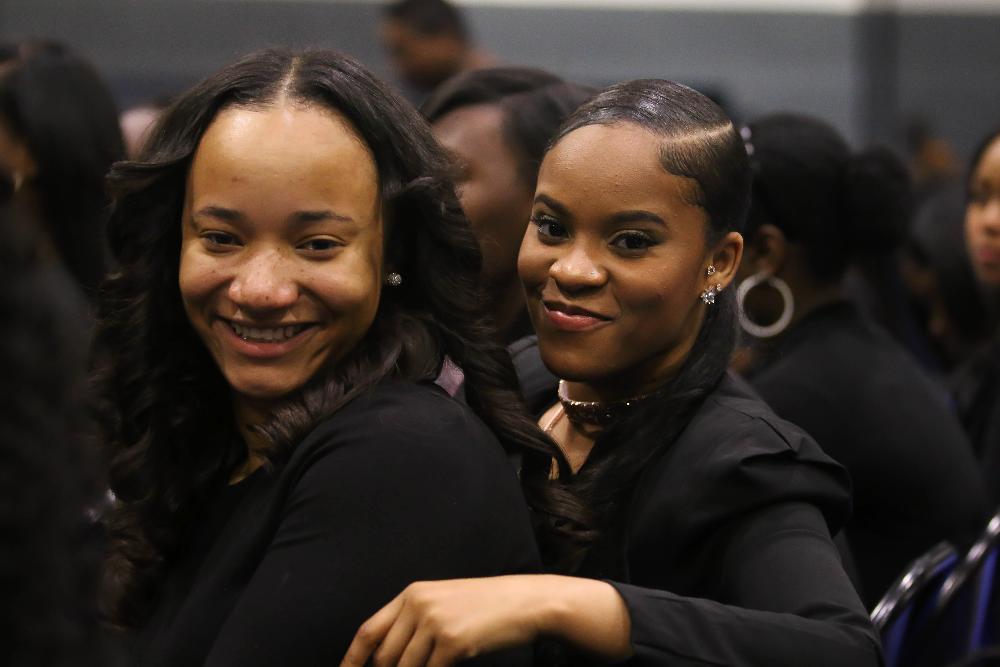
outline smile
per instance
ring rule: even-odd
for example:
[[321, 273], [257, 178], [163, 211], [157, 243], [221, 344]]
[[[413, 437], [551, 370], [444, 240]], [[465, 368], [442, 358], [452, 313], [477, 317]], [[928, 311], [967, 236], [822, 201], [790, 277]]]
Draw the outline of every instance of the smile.
[[590, 330], [608, 323], [611, 319], [583, 309], [562, 304], [542, 302], [542, 308], [548, 322], [557, 329], [565, 331], [573, 331], [577, 332]]
[[243, 325], [230, 321], [228, 323], [233, 332], [243, 340], [248, 342], [263, 343], [281, 343], [291, 339], [306, 329], [311, 325], [303, 324], [289, 325], [281, 327], [259, 328], [261, 327], [251, 327]]

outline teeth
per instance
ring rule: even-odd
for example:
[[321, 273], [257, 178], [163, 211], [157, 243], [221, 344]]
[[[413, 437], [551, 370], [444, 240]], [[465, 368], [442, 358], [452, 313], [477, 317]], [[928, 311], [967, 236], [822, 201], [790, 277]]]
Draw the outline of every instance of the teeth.
[[230, 321], [230, 325], [234, 332], [244, 340], [255, 342], [283, 342], [291, 338], [304, 330], [305, 325], [291, 325], [283, 327], [270, 328], [247, 327]]

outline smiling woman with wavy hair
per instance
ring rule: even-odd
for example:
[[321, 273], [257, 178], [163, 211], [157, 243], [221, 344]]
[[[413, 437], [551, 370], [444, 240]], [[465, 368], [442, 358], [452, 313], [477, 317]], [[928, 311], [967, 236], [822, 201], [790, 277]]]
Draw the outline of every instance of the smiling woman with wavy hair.
[[[107, 519], [112, 542], [106, 565], [104, 602], [108, 620], [131, 631], [132, 659], [136, 664], [331, 664], [342, 656], [357, 625], [410, 581], [530, 571], [538, 565], [527, 509], [504, 450], [521, 455], [523, 493], [540, 515], [572, 517], [573, 506], [545, 484], [554, 450], [521, 408], [510, 361], [484, 324], [477, 286], [480, 255], [447, 176], [446, 161], [418, 114], [352, 60], [331, 51], [266, 51], [229, 66], [183, 95], [166, 111], [137, 162], [118, 164], [109, 177], [116, 202], [111, 222], [112, 246], [120, 266], [101, 291], [99, 343], [114, 352], [102, 373], [103, 423], [112, 458], [111, 484], [118, 501]], [[464, 370], [468, 407], [452, 399], [433, 382], [448, 358]]]

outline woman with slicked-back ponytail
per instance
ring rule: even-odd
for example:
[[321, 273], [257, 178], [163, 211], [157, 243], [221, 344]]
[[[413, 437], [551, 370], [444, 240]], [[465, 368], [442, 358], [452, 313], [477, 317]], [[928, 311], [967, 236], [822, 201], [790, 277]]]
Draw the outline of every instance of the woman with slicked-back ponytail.
[[576, 111], [557, 134], [541, 164], [529, 227], [520, 249], [519, 269], [544, 363], [560, 380], [559, 399], [538, 422], [560, 447], [560, 454], [542, 471], [534, 459], [524, 465], [521, 478], [548, 477], [561, 515], [543, 515], [539, 544], [552, 574], [414, 584], [363, 625], [342, 666], [411, 664], [444, 665], [489, 650], [553, 638], [564, 646], [566, 664], [874, 667], [880, 663], [878, 642], [831, 539], [849, 513], [849, 485], [846, 473], [801, 430], [779, 418], [727, 369], [735, 341], [734, 280], [743, 252], [742, 230], [750, 189], [750, 172], [743, 141], [725, 114], [702, 94], [669, 81], [641, 80], [612, 86]]
[[[128, 634], [131, 665], [330, 665], [342, 657], [357, 626], [411, 581], [530, 572], [540, 567], [525, 499], [541, 516], [559, 516], [565, 506], [540, 475], [526, 475], [521, 486], [504, 453], [517, 454], [527, 470], [546, 470], [556, 450], [522, 409], [510, 360], [485, 323], [477, 281], [481, 256], [450, 182], [446, 160], [420, 115], [350, 58], [330, 51], [289, 52], [262, 51], [220, 71], [178, 98], [165, 112], [138, 161], [117, 164], [110, 176], [114, 199], [110, 238], [119, 267], [101, 289], [99, 343], [111, 353], [101, 375], [103, 428], [111, 459], [110, 481], [116, 500], [105, 521], [111, 542], [105, 568], [103, 599], [107, 620]], [[457, 402], [435, 383], [447, 358], [464, 370], [467, 405]], [[526, 664], [523, 651], [490, 656], [491, 664]]]

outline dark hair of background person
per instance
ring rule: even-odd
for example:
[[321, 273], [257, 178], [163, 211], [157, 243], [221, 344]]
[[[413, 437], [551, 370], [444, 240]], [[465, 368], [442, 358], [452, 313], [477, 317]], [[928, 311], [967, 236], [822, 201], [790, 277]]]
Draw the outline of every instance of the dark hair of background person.
[[333, 110], [346, 118], [374, 155], [386, 225], [386, 264], [403, 276], [403, 285], [383, 293], [373, 325], [357, 347], [334, 367], [324, 369], [300, 392], [286, 401], [262, 430], [270, 441], [269, 465], [280, 465], [292, 447], [313, 426], [366, 389], [387, 378], [434, 381], [446, 355], [464, 370], [467, 401], [508, 451], [523, 453], [522, 484], [529, 503], [544, 517], [558, 512], [546, 481], [557, 450], [523, 411], [510, 359], [485, 323], [477, 280], [481, 261], [478, 247], [457, 200], [446, 159], [425, 122], [416, 111], [349, 57], [330, 51], [269, 50], [253, 54], [211, 76], [178, 98], [160, 119], [138, 161], [116, 165], [109, 178], [116, 202], [110, 223], [112, 249], [121, 267], [106, 282], [99, 305], [99, 342], [116, 352], [101, 380], [105, 437], [111, 448], [111, 487], [119, 500], [108, 520], [112, 541], [105, 577], [105, 614], [119, 626], [141, 625], [164, 573], [210, 484], [225, 480], [246, 453], [232, 425], [229, 387], [187, 320], [176, 285], [186, 176], [200, 139], [221, 109], [255, 109], [287, 101]]
[[1000, 128], [996, 128], [984, 137], [976, 147], [969, 162], [969, 167], [964, 179], [966, 200], [970, 200], [973, 193], [971, 189], [973, 175], [978, 168], [983, 157], [992, 144], [1000, 138]]
[[118, 121], [118, 110], [110, 92], [94, 68], [82, 58], [58, 43], [37, 41], [8, 46], [4, 49], [5, 63], [0, 73], [0, 120], [15, 137], [24, 142], [37, 167], [37, 174], [24, 184], [38, 211], [37, 215], [51, 244], [70, 273], [91, 297], [107, 269], [105, 225], [108, 201], [104, 188], [104, 178], [112, 163], [124, 157], [124, 146]]
[[[733, 290], [725, 290], [706, 311], [705, 318], [692, 349], [678, 371], [650, 399], [638, 403], [632, 411], [599, 434], [590, 456], [575, 476], [563, 468], [554, 484], [586, 510], [585, 525], [552, 525], [549, 541], [542, 541], [543, 557], [557, 544], [566, 542], [575, 546], [561, 563], [563, 569], [577, 569], [590, 549], [599, 549], [602, 542], [623, 526], [627, 502], [644, 469], [678, 438], [701, 403], [726, 375], [736, 336]], [[744, 145], [732, 122], [714, 102], [696, 91], [676, 83], [658, 80], [638, 80], [611, 86], [578, 109], [565, 123], [551, 144], [580, 128], [592, 125], [635, 124], [649, 131], [660, 144], [660, 162], [666, 172], [692, 180], [695, 185], [692, 202], [707, 214], [706, 242], [713, 245], [729, 232], [742, 230], [750, 192], [750, 174]]]
[[397, 0], [385, 6], [384, 13], [386, 17], [397, 20], [409, 26], [417, 32], [427, 36], [447, 35], [455, 37], [465, 43], [468, 39], [468, 31], [460, 11], [456, 6], [445, 0]]
[[952, 370], [963, 362], [992, 333], [990, 304], [985, 297], [972, 269], [964, 238], [965, 192], [949, 189], [926, 201], [915, 216], [909, 237], [904, 247], [903, 273], [911, 291], [911, 301], [919, 319], [925, 323], [937, 362], [946, 371]]
[[838, 284], [853, 259], [863, 255], [884, 253], [899, 247], [907, 233], [912, 210], [912, 192], [906, 168], [888, 149], [874, 148], [853, 154], [847, 144], [831, 126], [817, 119], [795, 114], [774, 114], [749, 124], [753, 175], [753, 201], [747, 221], [748, 239], [762, 224], [772, 224], [779, 228], [789, 241], [801, 245], [806, 255], [806, 265], [817, 284]]
[[502, 110], [504, 117], [503, 132], [507, 144], [519, 159], [519, 170], [525, 184], [531, 188], [535, 186], [541, 161], [554, 134], [565, 119], [577, 108], [596, 93], [596, 89], [566, 82], [554, 75], [542, 70], [517, 67], [498, 67], [474, 70], [458, 75], [439, 87], [421, 107], [422, 114], [432, 123], [460, 108], [484, 104], [495, 104]]
[[[85, 379], [87, 340], [79, 331], [80, 310], [85, 309], [71, 280], [60, 267], [40, 261], [37, 229], [17, 217], [5, 202], [0, 205], [0, 369], [0, 395], [4, 396], [0, 419], [0, 583], [0, 663], [8, 667], [82, 667], [104, 665], [100, 652], [97, 601], [99, 562], [98, 537], [86, 511], [96, 506], [100, 494], [95, 462], [83, 436], [87, 426]], [[4, 198], [11, 195], [10, 184], [3, 182]]]

